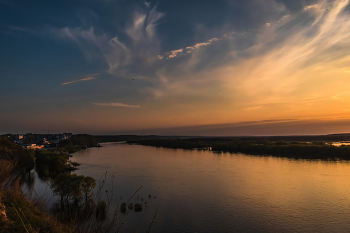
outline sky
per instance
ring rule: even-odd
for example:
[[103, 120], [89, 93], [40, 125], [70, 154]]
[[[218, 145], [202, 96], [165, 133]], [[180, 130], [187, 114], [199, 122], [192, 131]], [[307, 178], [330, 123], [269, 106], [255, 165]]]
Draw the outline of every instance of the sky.
[[226, 136], [249, 135], [286, 135], [348, 133], [350, 128], [350, 0], [208, 0], [148, 1], [126, 0], [36, 1], [0, 0], [0, 133], [45, 133], [49, 130], [53, 133], [65, 132], [99, 134], [145, 134]]

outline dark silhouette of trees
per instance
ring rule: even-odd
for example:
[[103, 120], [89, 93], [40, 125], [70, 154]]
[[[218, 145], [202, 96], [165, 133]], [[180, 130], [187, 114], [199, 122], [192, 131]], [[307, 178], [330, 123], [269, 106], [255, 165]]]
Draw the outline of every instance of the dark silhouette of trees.
[[91, 192], [96, 185], [95, 179], [89, 176], [85, 176], [83, 181], [81, 187], [82, 185], [82, 192], [84, 193], [85, 199], [86, 201], [93, 196], [93, 193]]
[[101, 220], [103, 221], [106, 217], [107, 211], [107, 206], [105, 201], [99, 201], [96, 208], [96, 219]]
[[95, 146], [99, 143], [99, 140], [95, 137], [91, 135], [87, 134], [76, 134], [78, 135], [73, 135], [71, 140], [73, 144], [73, 145], [77, 145], [81, 146], [85, 145], [90, 147]]
[[50, 187], [54, 194], [59, 195], [61, 199], [61, 207], [62, 205], [63, 207], [65, 198], [68, 196], [69, 192], [69, 187], [66, 182], [66, 180], [68, 180], [70, 176], [70, 174], [68, 173], [63, 173], [59, 175], [51, 182], [51, 183]]
[[22, 147], [16, 144], [11, 140], [9, 138], [0, 136], [0, 164], [3, 164], [0, 168], [1, 169], [5, 170], [6, 168], [6, 171], [1, 171], [2, 173], [10, 173], [14, 171], [15, 170], [21, 169], [24, 173], [28, 173], [29, 172], [34, 168], [35, 160], [35, 151], [31, 149], [25, 149]]
[[136, 143], [136, 144], [178, 149], [209, 149], [213, 151], [219, 152], [242, 153], [255, 155], [283, 157], [302, 159], [322, 159], [326, 160], [333, 159], [339, 159], [350, 160], [350, 146], [342, 146], [338, 147], [324, 142], [297, 142], [293, 141], [289, 142], [285, 141], [269, 141], [264, 138], [257, 138], [249, 140], [246, 138], [243, 140], [239, 138], [204, 138], [196, 139], [190, 138], [192, 139], [166, 139], [148, 140], [128, 141], [128, 143]]
[[67, 173], [61, 173], [54, 179], [50, 180], [51, 185], [50, 186], [54, 194], [61, 196], [61, 204], [62, 206], [70, 201], [76, 201], [84, 196], [86, 200], [93, 195], [92, 191], [96, 184], [95, 179], [91, 177], [87, 176], [80, 175]]
[[70, 165], [67, 164], [68, 160], [68, 155], [65, 153], [57, 153], [52, 151], [46, 150], [37, 150], [35, 151], [36, 163], [36, 170], [38, 174], [41, 179], [47, 179], [50, 177], [54, 177], [68, 169]]

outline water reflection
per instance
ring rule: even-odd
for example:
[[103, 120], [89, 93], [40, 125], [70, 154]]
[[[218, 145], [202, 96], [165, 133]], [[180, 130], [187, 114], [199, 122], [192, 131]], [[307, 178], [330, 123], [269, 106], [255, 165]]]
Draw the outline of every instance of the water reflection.
[[[342, 232], [350, 229], [350, 224], [348, 220], [350, 216], [350, 167], [348, 162], [339, 162], [296, 160], [281, 158], [249, 156], [241, 154], [215, 153], [210, 151], [188, 150], [177, 150], [113, 143], [105, 143], [102, 148], [91, 148], [74, 154], [73, 160], [79, 162], [82, 166], [76, 173], [80, 175], [91, 176], [98, 181], [106, 171], [115, 177], [113, 186], [116, 205], [128, 200], [139, 187], [144, 186], [133, 199], [134, 203], [142, 199], [147, 202], [142, 212], [125, 214], [121, 216], [125, 226], [140, 224], [139, 230], [144, 231], [152, 220], [155, 210], [159, 204], [157, 217], [152, 232], [316, 232]], [[40, 191], [44, 186], [36, 180], [35, 188]], [[106, 185], [106, 190], [112, 191], [112, 182]]]

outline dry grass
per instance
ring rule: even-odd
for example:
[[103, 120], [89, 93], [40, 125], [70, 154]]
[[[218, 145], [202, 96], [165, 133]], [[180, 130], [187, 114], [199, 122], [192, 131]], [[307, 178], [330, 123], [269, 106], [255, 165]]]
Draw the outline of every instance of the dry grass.
[[14, 167], [13, 163], [9, 162], [11, 161], [0, 159], [0, 183], [2, 184], [6, 179], [6, 178], [10, 176], [12, 172]]
[[2, 204], [5, 206], [6, 210], [7, 219], [2, 218], [0, 226], [0, 232], [7, 232], [11, 233], [13, 232], [36, 233], [46, 232], [49, 233], [71, 233], [75, 232], [71, 226], [61, 224], [55, 219], [40, 210], [32, 203], [27, 200], [24, 195], [18, 192], [12, 191], [4, 191], [0, 193], [1, 199]]
[[[11, 182], [11, 187], [7, 190], [0, 189], [0, 232], [17, 233], [39, 233], [43, 232], [52, 233], [66, 233], [81, 232], [92, 233], [99, 232], [103, 233], [112, 232], [120, 232], [123, 222], [121, 222], [119, 217], [120, 209], [117, 205], [116, 209], [111, 209], [113, 203], [115, 199], [113, 193], [113, 186], [111, 191], [107, 193], [104, 187], [107, 179], [107, 172], [101, 178], [98, 189], [96, 193], [95, 198], [88, 203], [83, 204], [84, 217], [78, 216], [71, 208], [67, 208], [56, 212], [47, 208], [47, 197], [38, 195], [33, 188], [27, 195], [22, 194], [19, 184], [22, 176], [21, 175]], [[3, 165], [0, 174], [0, 178], [4, 180], [11, 175], [13, 168], [12, 164], [0, 159], [0, 165]], [[102, 212], [95, 203], [102, 203], [102, 193], [106, 193], [106, 204]], [[125, 204], [129, 205], [131, 199], [139, 190], [139, 188]], [[96, 213], [103, 213], [104, 216], [98, 215]], [[29, 173], [24, 177], [28, 178]], [[114, 178], [112, 175], [112, 185]], [[3, 211], [7, 215], [1, 214]]]

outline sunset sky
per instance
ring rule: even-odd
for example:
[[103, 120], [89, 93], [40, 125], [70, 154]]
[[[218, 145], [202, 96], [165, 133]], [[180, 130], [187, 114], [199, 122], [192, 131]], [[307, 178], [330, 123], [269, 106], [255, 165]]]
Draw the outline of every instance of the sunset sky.
[[279, 135], [345, 133], [350, 132], [350, 9], [349, 0], [207, 0], [148, 1], [114, 0], [62, 1], [20, 1], [0, 0], [0, 133], [27, 133], [66, 132], [100, 134], [141, 134], [231, 136], [238, 135]]

